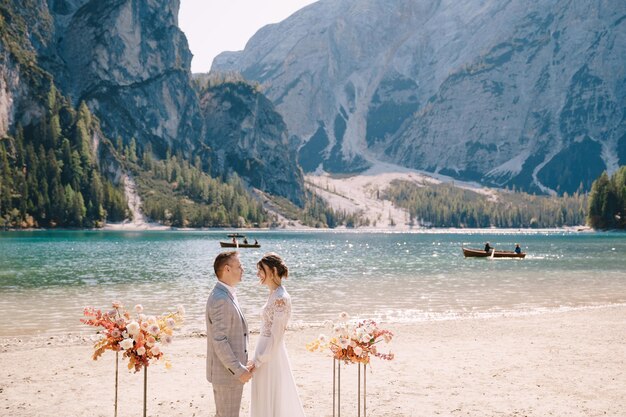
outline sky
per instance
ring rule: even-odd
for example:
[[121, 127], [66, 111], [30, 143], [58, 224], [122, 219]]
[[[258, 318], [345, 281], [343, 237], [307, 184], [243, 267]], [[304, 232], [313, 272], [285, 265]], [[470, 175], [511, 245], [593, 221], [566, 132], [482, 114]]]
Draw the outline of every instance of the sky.
[[242, 50], [249, 39], [263, 26], [281, 21], [303, 7], [316, 1], [313, 0], [181, 0], [179, 15], [179, 26], [186, 36], [193, 56], [191, 68], [193, 73], [208, 72], [214, 57], [224, 51], [235, 51]]

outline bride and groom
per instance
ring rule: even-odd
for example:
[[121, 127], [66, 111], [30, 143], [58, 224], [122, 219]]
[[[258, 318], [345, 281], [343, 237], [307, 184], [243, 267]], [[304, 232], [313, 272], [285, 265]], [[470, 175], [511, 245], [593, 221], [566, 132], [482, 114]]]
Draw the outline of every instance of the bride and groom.
[[214, 270], [218, 280], [208, 299], [206, 310], [207, 332], [207, 379], [212, 384], [216, 409], [216, 417], [238, 417], [242, 398], [244, 384], [251, 380], [250, 417], [305, 417], [297, 391], [283, 339], [285, 329], [291, 315], [291, 298], [282, 285], [282, 279], [288, 277], [288, 269], [284, 262], [278, 255], [271, 253], [264, 256], [257, 264], [257, 275], [261, 284], [269, 287], [270, 295], [262, 310], [260, 336], [252, 360], [248, 361], [248, 344], [249, 336], [248, 325], [238, 302], [235, 288], [242, 279], [243, 269], [237, 251], [219, 253], [214, 262]]

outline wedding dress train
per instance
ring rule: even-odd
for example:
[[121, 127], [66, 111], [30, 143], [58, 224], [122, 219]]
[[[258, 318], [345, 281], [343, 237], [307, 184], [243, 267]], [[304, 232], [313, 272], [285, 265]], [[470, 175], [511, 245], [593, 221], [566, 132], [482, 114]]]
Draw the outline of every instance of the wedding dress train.
[[250, 417], [304, 417], [303, 409], [297, 391], [283, 338], [291, 313], [291, 300], [289, 295], [281, 285], [271, 293], [261, 312], [261, 332], [254, 356], [255, 369], [251, 384], [251, 398]]

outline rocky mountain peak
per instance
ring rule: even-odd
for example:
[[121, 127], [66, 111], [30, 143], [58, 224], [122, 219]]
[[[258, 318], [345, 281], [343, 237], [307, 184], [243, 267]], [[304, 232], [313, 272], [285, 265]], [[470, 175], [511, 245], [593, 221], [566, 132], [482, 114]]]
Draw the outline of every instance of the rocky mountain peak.
[[622, 57], [626, 51], [626, 3], [598, 0], [583, 3], [566, 0], [545, 0], [529, 3], [519, 0], [505, 2], [465, 0], [406, 0], [394, 2], [378, 1], [322, 0], [305, 8], [280, 23], [262, 28], [248, 43], [243, 51], [220, 55], [214, 61], [212, 71], [238, 71], [248, 78], [262, 83], [292, 133], [299, 137], [300, 162], [307, 171], [350, 172], [364, 169], [373, 162], [383, 161], [491, 185], [520, 187], [529, 191], [560, 192], [588, 189], [592, 180], [604, 169], [611, 171], [626, 161], [626, 112], [620, 103], [626, 102], [625, 71]]

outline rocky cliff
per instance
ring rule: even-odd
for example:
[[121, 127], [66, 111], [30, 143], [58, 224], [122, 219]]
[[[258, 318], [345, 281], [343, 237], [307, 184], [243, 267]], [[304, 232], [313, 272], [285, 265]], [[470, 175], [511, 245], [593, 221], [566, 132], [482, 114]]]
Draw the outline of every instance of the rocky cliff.
[[289, 147], [287, 131], [282, 117], [276, 112], [272, 103], [251, 85], [241, 82], [226, 82], [203, 90], [201, 97], [201, 107], [205, 122], [204, 142], [216, 151], [211, 153], [214, 157], [212, 163], [213, 173], [218, 173], [233, 170], [246, 178], [252, 186], [276, 195], [285, 196], [301, 207], [304, 203], [303, 194], [298, 192], [298, 185], [303, 183], [303, 175], [295, 160], [295, 155]]
[[282, 22], [262, 28], [248, 43], [244, 51], [223, 53], [214, 60], [212, 71], [239, 71], [249, 79], [261, 82], [287, 123], [288, 130], [299, 137], [300, 161], [306, 171], [348, 172], [361, 170], [380, 160], [493, 185], [514, 186], [533, 191], [560, 192], [588, 189], [593, 179], [606, 168], [611, 172], [626, 161], [626, 65], [626, 3], [609, 0], [542, 0], [538, 1], [404, 0], [389, 2], [382, 0], [322, 0], [303, 9]]
[[[217, 160], [222, 146], [232, 146], [211, 135], [224, 130], [206, 109], [201, 110], [199, 92], [194, 86], [190, 70], [191, 56], [185, 36], [178, 27], [179, 0], [6, 0], [0, 3], [2, 36], [0, 44], [0, 134], [11, 132], [18, 125], [27, 126], [44, 115], [46, 95], [52, 84], [76, 106], [83, 101], [98, 118], [103, 132], [114, 141], [119, 137], [126, 145], [134, 138], [140, 150], [150, 147], [157, 157], [164, 157], [168, 149], [191, 160], [196, 156]], [[274, 161], [271, 156], [254, 153], [268, 146], [281, 147], [287, 135], [284, 124], [268, 101], [263, 109], [264, 122], [246, 129], [239, 137], [247, 139], [246, 153], [237, 164], [231, 157], [229, 163], [218, 165], [224, 170], [215, 174], [225, 176], [233, 169], [251, 184], [301, 203], [304, 191], [302, 175], [292, 154], [280, 153], [280, 160]], [[247, 166], [263, 158], [267, 164], [284, 168], [279, 175], [260, 166], [253, 172], [245, 170]], [[239, 126], [243, 119], [229, 120], [227, 114], [221, 114], [219, 121], [229, 126]], [[211, 104], [219, 108], [223, 106], [214, 99]], [[258, 99], [244, 104], [256, 106]], [[208, 143], [214, 154], [206, 152]], [[255, 114], [256, 107], [245, 110]], [[258, 137], [262, 143], [254, 144]]]

